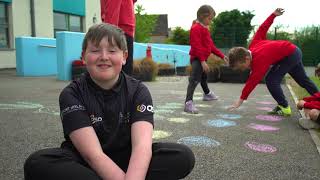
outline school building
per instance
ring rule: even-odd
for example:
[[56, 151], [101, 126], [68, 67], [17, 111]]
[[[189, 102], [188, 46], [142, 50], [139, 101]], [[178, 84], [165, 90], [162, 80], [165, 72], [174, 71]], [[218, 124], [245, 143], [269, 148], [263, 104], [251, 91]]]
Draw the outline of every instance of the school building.
[[100, 0], [0, 0], [0, 69], [7, 68], [15, 68], [16, 66], [15, 37], [27, 37], [55, 38], [55, 33], [58, 31], [86, 32], [91, 25], [101, 22], [100, 13]]

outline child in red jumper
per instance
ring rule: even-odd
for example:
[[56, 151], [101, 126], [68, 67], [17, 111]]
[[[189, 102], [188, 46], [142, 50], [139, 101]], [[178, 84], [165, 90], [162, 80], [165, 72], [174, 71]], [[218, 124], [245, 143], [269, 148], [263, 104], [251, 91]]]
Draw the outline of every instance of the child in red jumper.
[[241, 70], [251, 69], [250, 75], [243, 89], [239, 100], [235, 101], [229, 109], [232, 110], [238, 108], [249, 95], [260, 81], [261, 81], [267, 72], [267, 75], [265, 79], [267, 87], [270, 93], [277, 102], [279, 104], [268, 114], [274, 114], [287, 116], [291, 116], [291, 110], [281, 88], [281, 82], [285, 74], [289, 73], [292, 77], [300, 86], [304, 88], [312, 95], [319, 91], [315, 85], [306, 74], [302, 62], [302, 55], [301, 50], [289, 41], [281, 40], [267, 40], [266, 38], [268, 29], [272, 24], [275, 18], [276, 17], [282, 15], [285, 9], [277, 8], [264, 22], [259, 28], [255, 34], [248, 50], [242, 47], [237, 47], [233, 48], [228, 52], [229, 66], [234, 69]]
[[197, 14], [197, 20], [194, 21], [190, 31], [190, 44], [191, 48], [189, 53], [190, 55], [190, 61], [192, 68], [191, 74], [189, 78], [189, 82], [187, 92], [184, 111], [190, 113], [198, 113], [198, 109], [195, 106], [193, 102], [193, 95], [197, 85], [198, 85], [199, 81], [204, 92], [203, 100], [206, 101], [216, 100], [217, 98], [213, 92], [209, 90], [207, 83], [207, 75], [209, 68], [206, 62], [209, 56], [213, 56], [213, 53], [226, 61], [225, 56], [220, 50], [216, 48], [211, 38], [209, 30], [209, 26], [215, 16], [215, 11], [211, 6], [207, 5], [203, 5], [198, 9]]
[[124, 65], [123, 66], [123, 70], [126, 74], [131, 75], [132, 75], [133, 67], [133, 49], [135, 30], [135, 23], [134, 4], [137, 0], [100, 0], [101, 14], [101, 18], [102, 22], [103, 22], [115, 25], [122, 29], [125, 33], [128, 50], [128, 56]]
[[304, 100], [299, 100], [297, 104], [297, 108], [301, 110], [303, 109], [305, 114], [305, 117], [307, 118], [300, 118], [299, 121], [300, 126], [305, 129], [313, 129], [318, 128], [320, 127], [319, 122], [320, 124], [320, 93], [316, 93], [312, 96], [306, 97], [302, 99]]

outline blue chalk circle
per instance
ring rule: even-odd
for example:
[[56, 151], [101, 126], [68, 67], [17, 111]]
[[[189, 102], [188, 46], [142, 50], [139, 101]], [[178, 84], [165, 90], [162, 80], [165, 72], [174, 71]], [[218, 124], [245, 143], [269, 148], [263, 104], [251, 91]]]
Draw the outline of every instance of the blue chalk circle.
[[238, 119], [242, 117], [241, 115], [235, 114], [219, 114], [216, 116], [218, 116], [225, 119]]
[[181, 144], [184, 144], [193, 146], [210, 147], [215, 147], [220, 145], [220, 143], [210, 138], [203, 136], [188, 136], [190, 137], [185, 137], [178, 140], [177, 142]]
[[216, 119], [218, 120], [209, 120], [207, 123], [208, 126], [213, 127], [228, 127], [237, 125], [236, 122], [232, 121], [225, 120], [221, 119]]

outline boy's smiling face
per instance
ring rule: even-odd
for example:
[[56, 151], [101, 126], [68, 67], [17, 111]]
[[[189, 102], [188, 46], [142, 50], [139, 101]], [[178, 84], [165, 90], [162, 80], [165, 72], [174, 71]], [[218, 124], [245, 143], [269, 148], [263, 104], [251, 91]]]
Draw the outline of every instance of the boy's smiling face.
[[89, 41], [86, 49], [84, 53], [84, 58], [87, 68], [88, 71], [92, 78], [98, 81], [105, 81], [109, 82], [116, 81], [121, 71], [122, 67], [125, 63], [128, 55], [127, 51], [124, 51], [120, 49], [116, 45], [116, 43], [110, 44], [107, 37], [103, 37], [97, 47], [93, 42]]

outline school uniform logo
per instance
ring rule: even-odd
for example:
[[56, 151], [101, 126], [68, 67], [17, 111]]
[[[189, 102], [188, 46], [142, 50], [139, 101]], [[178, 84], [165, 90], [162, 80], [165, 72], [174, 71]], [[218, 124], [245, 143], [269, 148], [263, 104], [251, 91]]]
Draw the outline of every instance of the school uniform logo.
[[91, 116], [90, 114], [91, 123], [94, 124], [98, 122], [101, 122], [102, 121], [102, 117], [96, 117], [92, 114]]
[[154, 112], [153, 107], [152, 105], [147, 105], [147, 106], [143, 104], [137, 106], [137, 111], [140, 112], [145, 112], [146, 110], [153, 113]]

